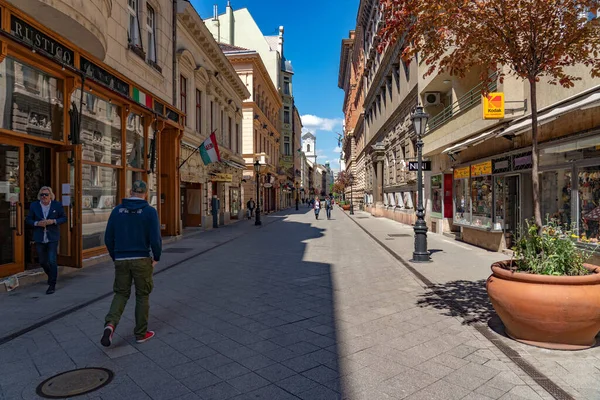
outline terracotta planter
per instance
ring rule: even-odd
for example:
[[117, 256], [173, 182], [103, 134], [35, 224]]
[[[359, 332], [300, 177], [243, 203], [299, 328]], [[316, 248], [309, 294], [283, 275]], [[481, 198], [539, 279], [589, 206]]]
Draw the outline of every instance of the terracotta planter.
[[600, 330], [600, 267], [586, 264], [586, 268], [595, 273], [584, 276], [552, 276], [510, 272], [511, 260], [492, 264], [492, 274], [488, 279], [486, 284], [488, 295], [495, 310], [505, 326], [507, 335], [520, 342], [544, 348], [568, 350], [578, 350], [588, 348], [595, 344], [595, 337]]
[[343, 205], [342, 204], [342, 208], [345, 212], [346, 211], [350, 210], [350, 205], [345, 205], [347, 204]]

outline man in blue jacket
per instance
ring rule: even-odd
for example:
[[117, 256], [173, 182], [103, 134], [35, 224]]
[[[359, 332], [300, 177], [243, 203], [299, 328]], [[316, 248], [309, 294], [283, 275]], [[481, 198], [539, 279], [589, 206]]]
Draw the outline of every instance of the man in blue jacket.
[[38, 192], [38, 201], [31, 204], [29, 212], [26, 219], [26, 223], [33, 227], [33, 240], [35, 243], [39, 261], [41, 265], [48, 277], [48, 288], [45, 294], [54, 294], [56, 285], [58, 271], [57, 262], [57, 251], [60, 234], [60, 230], [59, 225], [65, 223], [67, 219], [61, 202], [54, 201], [55, 197], [50, 187], [44, 186]]
[[160, 228], [157, 211], [146, 202], [147, 188], [145, 181], [135, 181], [132, 186], [129, 198], [123, 199], [122, 204], [113, 209], [108, 221], [105, 234], [105, 244], [115, 265], [114, 296], [109, 312], [106, 316], [104, 332], [100, 343], [106, 347], [111, 345], [114, 332], [118, 324], [131, 293], [132, 281], [135, 286], [136, 297], [135, 316], [136, 325], [134, 331], [137, 343], [143, 343], [155, 336], [155, 332], [148, 330], [149, 296], [153, 288], [153, 268], [160, 259], [162, 248]]

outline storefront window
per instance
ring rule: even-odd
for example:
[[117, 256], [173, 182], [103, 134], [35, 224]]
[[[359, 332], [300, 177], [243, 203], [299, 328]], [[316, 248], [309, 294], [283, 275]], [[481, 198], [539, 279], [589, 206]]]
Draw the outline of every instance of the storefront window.
[[505, 177], [496, 177], [494, 180], [494, 197], [495, 201], [494, 224], [494, 229], [499, 230], [503, 229], [504, 225], [505, 207]]
[[[83, 160], [113, 165], [121, 165], [121, 152], [122, 144], [121, 121], [121, 107], [115, 105], [90, 93], [86, 92], [83, 98], [83, 103], [80, 139], [82, 146], [82, 156]], [[79, 105], [81, 92], [79, 88], [73, 92], [72, 101]]]
[[596, 244], [599, 242], [600, 231], [600, 166], [593, 166], [579, 169], [578, 177], [579, 183], [579, 192], [580, 218], [579, 235], [581, 242], [590, 242]]
[[454, 195], [454, 205], [455, 209], [454, 216], [454, 222], [458, 224], [469, 225], [471, 221], [470, 208], [470, 203], [469, 180], [467, 177], [462, 179], [455, 179], [453, 191]]
[[64, 103], [63, 94], [64, 84], [62, 80], [53, 77], [35, 68], [7, 56], [4, 62], [0, 63], [0, 127], [12, 131], [36, 136], [52, 140], [63, 141]]
[[541, 179], [541, 210], [544, 224], [548, 218], [557, 221], [557, 223], [568, 226], [570, 229], [573, 222], [571, 218], [571, 169], [567, 170], [549, 171], [543, 173]]
[[492, 198], [492, 177], [488, 175], [489, 176], [482, 176], [471, 178], [472, 219], [471, 225], [476, 227], [491, 228], [492, 220], [492, 211], [493, 207]]
[[144, 134], [143, 117], [137, 114], [132, 113], [127, 117], [126, 134], [126, 147], [127, 165], [133, 168], [137, 168], [141, 169], [144, 168]]
[[442, 186], [443, 180], [442, 175], [436, 175], [431, 177], [431, 195], [432, 209], [432, 213], [437, 214], [441, 217], [443, 200], [443, 190]]
[[239, 189], [231, 189], [230, 192], [230, 204], [231, 216], [235, 218], [236, 218], [239, 212], [240, 208], [240, 206]]
[[119, 169], [85, 164], [82, 167], [83, 180], [82, 185], [82, 192], [83, 250], [104, 246], [104, 235], [108, 219], [112, 210], [119, 202], [118, 192], [119, 182]]
[[157, 174], [155, 173], [150, 173], [152, 174], [148, 174], [148, 201], [151, 206], [155, 208], [159, 207], [158, 206], [157, 191], [158, 193], [157, 182]]

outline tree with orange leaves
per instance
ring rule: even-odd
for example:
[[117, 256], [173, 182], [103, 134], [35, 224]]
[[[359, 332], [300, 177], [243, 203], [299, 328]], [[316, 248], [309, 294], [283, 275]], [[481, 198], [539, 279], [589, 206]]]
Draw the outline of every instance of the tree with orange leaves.
[[402, 57], [406, 61], [416, 57], [427, 66], [425, 76], [436, 72], [447, 72], [455, 76], [464, 77], [468, 71], [477, 66], [486, 66], [480, 78], [486, 91], [493, 72], [497, 72], [501, 83], [505, 75], [503, 66], [508, 67], [510, 73], [529, 82], [531, 99], [532, 139], [532, 175], [534, 218], [537, 226], [542, 227], [539, 184], [538, 117], [536, 83], [545, 78], [549, 83], [571, 88], [580, 77], [569, 74], [568, 67], [582, 64], [590, 68], [591, 77], [600, 77], [600, 25], [594, 14], [600, 7], [600, 0], [380, 0], [380, 4], [384, 26], [379, 33], [381, 40], [377, 49], [382, 52], [390, 45], [400, 41], [404, 47]]

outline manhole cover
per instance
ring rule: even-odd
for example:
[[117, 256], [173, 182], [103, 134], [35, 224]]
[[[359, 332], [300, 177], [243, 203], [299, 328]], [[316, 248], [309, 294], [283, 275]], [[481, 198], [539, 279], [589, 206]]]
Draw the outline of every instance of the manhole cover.
[[176, 247], [172, 248], [168, 248], [162, 251], [164, 253], [185, 253], [192, 250], [192, 248], [179, 248]]
[[388, 234], [389, 237], [409, 237], [413, 235], [407, 234]]
[[110, 383], [114, 376], [113, 372], [104, 368], [83, 368], [64, 372], [47, 379], [38, 386], [36, 391], [39, 396], [46, 398], [59, 399], [82, 395], [96, 390]]

